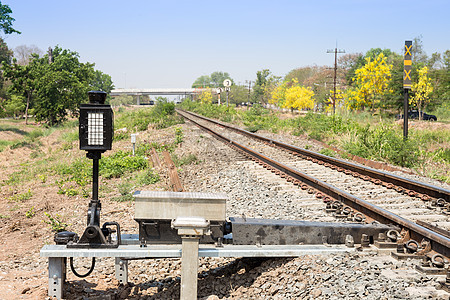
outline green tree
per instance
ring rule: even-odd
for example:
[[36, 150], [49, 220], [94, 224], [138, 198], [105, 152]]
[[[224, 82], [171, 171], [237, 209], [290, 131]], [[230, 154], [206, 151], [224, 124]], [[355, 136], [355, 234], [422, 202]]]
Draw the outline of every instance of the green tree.
[[100, 71], [101, 70], [96, 70], [95, 69], [93, 78], [90, 84], [92, 90], [102, 91], [107, 93], [107, 102], [110, 103], [111, 99], [110, 93], [114, 88], [114, 84], [113, 84], [111, 76]]
[[355, 76], [355, 71], [359, 68], [364, 65], [365, 61], [364, 59], [364, 55], [361, 53], [349, 53], [339, 57], [338, 63], [340, 67], [341, 70], [343, 70], [347, 86], [352, 86], [353, 84], [353, 79]]
[[422, 35], [418, 35], [420, 36], [414, 38], [413, 40], [411, 52], [412, 59], [413, 63], [420, 64], [419, 68], [423, 67], [421, 66], [427, 63], [427, 56], [423, 48], [423, 46]]
[[95, 70], [94, 73], [93, 78], [90, 84], [92, 90], [102, 91], [107, 93], [109, 96], [110, 92], [114, 89], [114, 87], [111, 76], [102, 72], [99, 70]]
[[12, 94], [20, 97], [26, 101], [25, 108], [25, 116], [26, 124], [28, 124], [28, 112], [33, 99], [34, 93], [36, 92], [38, 80], [40, 79], [39, 68], [37, 61], [38, 56], [36, 54], [29, 64], [21, 65], [17, 63], [16, 59], [14, 59], [13, 64], [8, 64], [5, 62], [2, 63], [2, 68], [4, 76], [8, 79], [11, 83], [8, 90]]
[[22, 97], [16, 95], [12, 95], [9, 100], [8, 99], [4, 105], [5, 114], [8, 116], [12, 116], [15, 118], [24, 111], [25, 107], [24, 101]]
[[134, 100], [132, 96], [130, 95], [119, 95], [121, 96], [117, 96], [113, 97], [110, 101], [110, 104], [113, 106], [129, 105], [133, 104]]
[[[235, 84], [231, 86], [229, 97], [229, 102], [233, 104], [238, 104], [249, 101], [249, 94], [248, 87], [246, 86]], [[226, 95], [226, 93], [223, 94]]]
[[257, 77], [253, 89], [253, 102], [258, 103], [268, 103], [272, 96], [273, 91], [276, 89], [277, 85], [281, 78], [273, 75], [269, 69], [264, 69], [257, 72]]
[[432, 55], [429, 59], [427, 65], [429, 69], [438, 69], [442, 67], [442, 58], [440, 53], [434, 52], [436, 53], [432, 53]]
[[222, 82], [226, 79], [230, 79], [233, 83], [233, 81], [230, 76], [227, 72], [221, 72], [217, 71], [215, 72], [214, 72], [210, 75], [203, 75], [197, 78], [192, 85], [192, 88], [213, 88], [224, 87]]
[[295, 78], [300, 85], [305, 85], [306, 83], [310, 78], [323, 71], [323, 68], [318, 66], [311, 66], [313, 67], [307, 66], [309, 67], [303, 67], [292, 70], [285, 76], [284, 81], [291, 82]]
[[12, 23], [16, 20], [9, 15], [13, 13], [12, 12], [11, 8], [7, 5], [2, 5], [0, 0], [0, 29], [6, 34], [18, 33], [18, 34], [22, 33], [16, 30], [12, 27]]
[[230, 76], [229, 73], [216, 71], [217, 72], [213, 72], [210, 76], [211, 80], [211, 87], [219, 88], [220, 87], [224, 87], [223, 82], [225, 81], [223, 80], [230, 79], [233, 83], [233, 81]]
[[390, 107], [395, 109], [399, 109], [403, 108], [404, 97], [403, 80], [404, 67], [403, 56], [394, 53], [391, 57], [392, 66], [391, 75], [391, 79], [389, 80], [387, 92], [385, 95], [385, 101], [386, 107]]
[[[9, 49], [7, 45], [4, 41], [0, 36], [0, 64], [7, 63], [5, 64], [10, 64], [12, 60], [13, 55], [13, 51]], [[6, 92], [3, 88], [4, 82], [4, 77], [2, 73], [0, 71], [0, 92], [2, 97], [6, 97]]]
[[390, 57], [393, 53], [390, 49], [372, 48], [366, 52], [365, 57], [366, 58], [376, 59], [382, 52], [385, 57]]
[[13, 51], [9, 49], [7, 45], [4, 41], [3, 38], [0, 37], [0, 62], [1, 62], [11, 63], [13, 56]]
[[210, 86], [211, 81], [211, 77], [207, 75], [202, 75], [196, 79], [192, 85], [192, 88], [209, 88]]
[[53, 51], [53, 62], [49, 62], [48, 54], [42, 57], [37, 59], [37, 70], [39, 78], [36, 95], [35, 110], [36, 120], [45, 122], [49, 125], [53, 125], [63, 122], [69, 113], [77, 115], [79, 104], [87, 100], [87, 93], [91, 88], [90, 83], [92, 83], [94, 72], [93, 63], [80, 63], [78, 53], [56, 46]]
[[432, 101], [429, 106], [432, 107], [437, 107], [441, 106], [445, 107], [449, 107], [450, 99], [450, 50], [446, 50], [441, 56], [438, 66], [440, 68], [430, 69], [429, 76], [433, 82], [434, 90], [431, 96], [432, 97]]

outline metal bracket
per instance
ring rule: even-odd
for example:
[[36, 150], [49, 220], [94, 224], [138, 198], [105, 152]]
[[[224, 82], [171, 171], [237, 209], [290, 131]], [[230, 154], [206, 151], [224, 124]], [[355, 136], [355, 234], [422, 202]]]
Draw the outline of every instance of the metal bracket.
[[120, 284], [126, 284], [128, 281], [128, 260], [125, 260], [118, 257], [116, 257], [115, 260], [115, 276], [117, 280], [118, 280]]
[[63, 296], [63, 286], [66, 279], [66, 270], [67, 258], [61, 257], [49, 257], [48, 262], [48, 275], [49, 281], [48, 296], [55, 297], [60, 300]]

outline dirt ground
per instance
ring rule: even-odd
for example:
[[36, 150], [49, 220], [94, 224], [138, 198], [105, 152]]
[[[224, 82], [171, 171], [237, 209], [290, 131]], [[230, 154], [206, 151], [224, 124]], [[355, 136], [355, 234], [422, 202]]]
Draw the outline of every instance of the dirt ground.
[[[432, 130], [450, 130], [450, 124], [448, 124], [440, 122], [425, 121], [409, 120], [408, 124], [408, 128], [410, 128], [420, 130], [425, 130], [423, 129]], [[401, 126], [402, 126], [403, 122], [403, 120], [397, 120], [396, 123]]]

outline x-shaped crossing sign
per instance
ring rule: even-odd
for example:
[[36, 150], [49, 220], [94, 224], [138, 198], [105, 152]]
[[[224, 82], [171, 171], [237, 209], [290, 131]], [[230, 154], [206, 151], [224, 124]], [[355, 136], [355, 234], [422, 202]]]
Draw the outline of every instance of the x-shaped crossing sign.
[[412, 85], [411, 79], [412, 59], [411, 51], [412, 47], [412, 41], [405, 41], [405, 45], [404, 64], [404, 69], [403, 84], [403, 88], [406, 89], [411, 89], [411, 83]]

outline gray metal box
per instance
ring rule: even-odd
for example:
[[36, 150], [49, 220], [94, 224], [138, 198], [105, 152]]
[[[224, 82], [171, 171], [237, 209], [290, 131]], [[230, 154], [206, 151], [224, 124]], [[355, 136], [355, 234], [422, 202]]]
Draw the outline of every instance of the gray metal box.
[[226, 202], [227, 198], [226, 194], [216, 193], [179, 192], [151, 191], [136, 191], [133, 195], [135, 199], [135, 219], [138, 220], [173, 220], [179, 217], [201, 217], [209, 221], [225, 221], [226, 215]]

